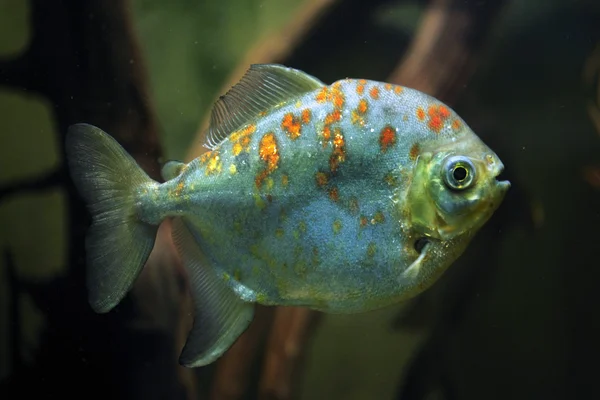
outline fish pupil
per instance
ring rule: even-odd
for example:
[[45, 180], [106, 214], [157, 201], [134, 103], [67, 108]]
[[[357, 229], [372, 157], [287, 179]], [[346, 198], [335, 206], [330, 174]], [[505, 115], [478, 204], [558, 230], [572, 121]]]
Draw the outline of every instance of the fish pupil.
[[453, 176], [456, 181], [460, 182], [466, 179], [468, 173], [466, 169], [464, 167], [460, 166], [459, 166], [455, 168], [453, 172]]

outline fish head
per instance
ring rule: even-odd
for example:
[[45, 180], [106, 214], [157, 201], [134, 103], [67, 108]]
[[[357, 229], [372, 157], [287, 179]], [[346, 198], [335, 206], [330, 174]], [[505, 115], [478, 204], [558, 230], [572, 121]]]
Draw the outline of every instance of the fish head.
[[510, 182], [498, 178], [504, 168], [501, 159], [466, 126], [461, 135], [441, 137], [424, 145], [424, 150], [417, 159], [413, 167], [413, 178], [407, 193], [407, 205], [411, 222], [411, 228], [416, 235], [444, 242], [455, 242], [462, 237], [469, 238], [484, 225], [501, 203], [510, 186]]

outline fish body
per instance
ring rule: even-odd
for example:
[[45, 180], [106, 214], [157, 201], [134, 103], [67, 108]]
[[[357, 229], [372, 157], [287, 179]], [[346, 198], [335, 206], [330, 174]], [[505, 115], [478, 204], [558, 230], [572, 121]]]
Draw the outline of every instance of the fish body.
[[[237, 338], [252, 320], [253, 304], [303, 306], [327, 312], [350, 313], [372, 310], [412, 297], [429, 287], [464, 251], [472, 237], [498, 207], [510, 183], [495, 179], [504, 167], [496, 154], [487, 147], [455, 112], [436, 99], [413, 89], [374, 81], [346, 79], [327, 85], [299, 71], [275, 65], [255, 65], [214, 107], [209, 135], [210, 151], [186, 164], [172, 161], [163, 166], [164, 184], [150, 180], [116, 142], [97, 128], [77, 124], [68, 135], [67, 151], [74, 179], [95, 217], [88, 239], [88, 285], [91, 305], [99, 312], [110, 311], [129, 290], [152, 248], [156, 228], [165, 218], [175, 218], [174, 237], [190, 274], [196, 309], [195, 324], [182, 355], [182, 363], [191, 367], [214, 362]], [[101, 166], [111, 164], [111, 171], [133, 171], [129, 180], [106, 188], [91, 184], [104, 177]], [[107, 257], [129, 252], [121, 264]], [[95, 148], [99, 157], [83, 157]], [[117, 238], [130, 237], [128, 242], [116, 243]]]

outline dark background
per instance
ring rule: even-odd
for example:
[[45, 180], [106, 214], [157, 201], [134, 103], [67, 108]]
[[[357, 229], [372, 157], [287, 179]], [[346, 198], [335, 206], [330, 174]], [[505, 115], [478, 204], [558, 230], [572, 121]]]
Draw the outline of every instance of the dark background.
[[[0, 0], [0, 399], [70, 394], [81, 398], [188, 399], [575, 399], [598, 398], [600, 263], [597, 257], [600, 239], [600, 1], [486, 0], [385, 0], [242, 0], [202, 1]], [[180, 367], [176, 361], [189, 329], [190, 302], [185, 275], [171, 247], [168, 224], [162, 228], [154, 253], [130, 296], [110, 314], [97, 315], [88, 307], [84, 283], [83, 236], [90, 220], [70, 181], [64, 165], [63, 140], [67, 125], [80, 121], [98, 125], [119, 140], [151, 175], [157, 177], [160, 163], [167, 159], [187, 159], [202, 152], [202, 133], [212, 103], [254, 62], [276, 62], [304, 70], [329, 83], [344, 77], [384, 80], [420, 89], [450, 104], [503, 160], [512, 188], [501, 207], [464, 254], [432, 288], [410, 302], [371, 313], [347, 316], [324, 315], [301, 309], [260, 308], [253, 326], [217, 364], [193, 370]]]

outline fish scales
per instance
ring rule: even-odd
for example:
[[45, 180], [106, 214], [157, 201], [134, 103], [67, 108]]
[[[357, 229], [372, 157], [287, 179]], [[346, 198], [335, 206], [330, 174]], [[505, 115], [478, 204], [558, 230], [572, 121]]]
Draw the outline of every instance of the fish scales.
[[435, 98], [406, 87], [362, 79], [344, 79], [328, 85], [300, 71], [276, 65], [255, 65], [214, 107], [208, 139], [211, 150], [187, 164], [169, 161], [163, 168], [164, 184], [150, 180], [116, 141], [95, 126], [77, 124], [67, 134], [67, 156], [73, 180], [90, 208], [94, 220], [87, 238], [88, 287], [90, 303], [97, 312], [106, 312], [115, 307], [131, 288], [153, 246], [157, 226], [166, 218], [174, 218], [174, 239], [188, 271], [195, 308], [195, 322], [179, 361], [189, 367], [211, 364], [230, 347], [253, 319], [253, 304], [301, 306], [332, 313], [350, 313], [374, 310], [414, 296], [431, 286], [463, 252], [472, 238], [498, 207], [511, 184], [497, 179], [504, 165], [455, 112]]
[[[406, 169], [412, 163], [410, 150], [415, 143], [432, 140], [438, 135], [459, 136], [462, 132], [451, 128], [452, 121], [461, 119], [453, 114], [449, 127], [438, 133], [431, 129], [425, 119], [420, 119], [414, 104], [421, 104], [424, 110], [440, 104], [432, 98], [416, 102], [410, 97], [423, 95], [399, 86], [386, 87], [378, 82], [347, 79], [305, 94], [261, 115], [191, 165], [181, 179], [165, 184], [172, 187], [164, 191], [165, 203], [176, 205], [185, 216], [194, 218], [200, 246], [214, 261], [218, 271], [225, 276], [228, 283], [248, 300], [266, 304], [306, 305], [345, 313], [369, 307], [365, 303], [373, 291], [379, 292], [376, 307], [393, 302], [408, 289], [399, 277], [402, 271], [397, 267], [408, 265], [417, 256], [414, 247], [400, 245], [412, 235], [400, 223], [402, 210], [393, 199], [410, 182]], [[261, 153], [275, 153], [277, 160], [272, 171]], [[382, 132], [391, 128], [394, 142], [382, 145]], [[273, 136], [273, 148], [265, 148], [264, 139]], [[210, 245], [207, 241], [230, 244], [226, 247]], [[325, 182], [319, 182], [318, 173], [323, 175]], [[333, 170], [330, 162], [339, 158]], [[309, 119], [301, 119], [309, 111]], [[183, 182], [183, 191], [176, 190]], [[245, 145], [239, 143], [247, 138]]]

